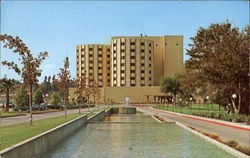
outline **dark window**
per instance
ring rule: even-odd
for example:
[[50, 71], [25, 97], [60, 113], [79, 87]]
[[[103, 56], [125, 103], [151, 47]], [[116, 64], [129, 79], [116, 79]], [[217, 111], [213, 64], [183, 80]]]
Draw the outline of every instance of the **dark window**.
[[157, 46], [158, 46], [158, 44], [154, 44]]
[[150, 82], [151, 81], [151, 77], [149, 77]]
[[141, 49], [141, 52], [145, 52], [145, 50], [143, 49]]
[[89, 57], [93, 57], [93, 54], [89, 54]]
[[110, 76], [110, 73], [108, 73], [107, 76]]
[[151, 84], [148, 85], [151, 86]]
[[149, 43], [149, 47], [151, 47], [151, 43]]
[[114, 48], [116, 45], [116, 43], [113, 43]]
[[125, 59], [125, 56], [122, 56], [122, 59]]
[[114, 60], [116, 60], [116, 57], [113, 57]]
[[121, 46], [124, 46], [125, 44], [125, 42], [121, 42]]
[[110, 64], [110, 61], [107, 61], [108, 64]]
[[145, 57], [143, 56], [141, 56], [141, 59], [145, 59]]
[[103, 68], [102, 67], [98, 67], [99, 70]]
[[93, 51], [93, 48], [89, 48], [89, 51]]
[[135, 56], [131, 56], [131, 59], [135, 59]]
[[81, 55], [82, 58], [84, 58], [84, 55]]
[[102, 73], [98, 73], [98, 76], [102, 76]]
[[102, 54], [98, 54], [98, 57], [102, 57]]
[[151, 74], [151, 71], [148, 72]]
[[135, 70], [131, 70], [131, 73], [135, 73]]
[[151, 50], [149, 50], [150, 55], [151, 54]]
[[145, 84], [141, 84], [141, 86], [145, 86]]
[[116, 67], [116, 64], [114, 64], [114, 67]]
[[114, 50], [113, 52], [115, 55], [116, 51], [116, 50]]
[[125, 77], [121, 77], [121, 80], [125, 80]]
[[110, 67], [108, 67], [108, 70], [110, 70]]
[[141, 76], [141, 80], [144, 80], [146, 78], [142, 77]]
[[125, 73], [125, 70], [121, 70], [121, 73]]
[[135, 49], [131, 49], [131, 52], [135, 52]]
[[121, 66], [125, 66], [125, 63], [122, 63]]
[[151, 57], [149, 57], [149, 60], [151, 60]]
[[145, 66], [145, 64], [143, 63], [141, 63], [141, 66]]
[[143, 42], [141, 42], [141, 46], [144, 46], [146, 44]]
[[177, 46], [180, 44], [176, 43], [176, 47]]
[[135, 80], [135, 77], [131, 77], [131, 80]]
[[151, 64], [149, 64], [149, 67], [151, 67]]
[[125, 86], [125, 84], [121, 84], [121, 86]]
[[84, 50], [82, 47], [81, 51], [83, 52]]
[[167, 43], [165, 43], [165, 46], [167, 46]]
[[110, 79], [107, 79], [108, 82], [110, 82]]
[[107, 55], [108, 58], [110, 58], [110, 55]]
[[131, 86], [135, 86], [135, 84], [131, 84]]
[[125, 52], [125, 49], [121, 49], [121, 52]]
[[143, 70], [141, 70], [141, 73], [145, 73], [145, 71]]
[[131, 66], [135, 66], [135, 63], [131, 63]]
[[110, 51], [109, 47], [107, 50], [108, 51]]
[[98, 51], [102, 51], [102, 48], [98, 48]]
[[135, 42], [131, 42], [130, 45], [135, 45]]
[[92, 59], [91, 61], [88, 62], [93, 63]]

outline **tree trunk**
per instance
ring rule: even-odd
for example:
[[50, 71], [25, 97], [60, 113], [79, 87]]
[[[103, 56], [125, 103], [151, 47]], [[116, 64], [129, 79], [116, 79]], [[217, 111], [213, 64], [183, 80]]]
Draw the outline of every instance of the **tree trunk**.
[[66, 93], [64, 91], [64, 106], [65, 118], [67, 118], [67, 113], [66, 100]]
[[241, 96], [241, 85], [239, 80], [239, 92], [238, 96], [239, 94], [238, 98], [239, 96], [238, 101], [238, 109], [236, 113], [239, 114], [241, 111], [241, 99], [242, 101]]
[[79, 105], [79, 115], [81, 113], [80, 109], [81, 111], [81, 103], [77, 105]]
[[8, 112], [9, 112], [9, 88], [7, 88], [6, 91], [6, 102], [5, 111]]
[[32, 84], [29, 84], [29, 102], [30, 116], [30, 126], [32, 126], [33, 119], [32, 114]]

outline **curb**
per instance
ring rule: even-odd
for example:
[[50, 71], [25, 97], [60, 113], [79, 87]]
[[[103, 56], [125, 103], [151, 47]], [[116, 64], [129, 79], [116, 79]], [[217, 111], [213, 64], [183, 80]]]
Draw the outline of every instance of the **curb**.
[[237, 149], [234, 149], [224, 144], [213, 139], [198, 132], [192, 129], [191, 129], [184, 125], [178, 122], [176, 122], [176, 126], [177, 125], [187, 130], [200, 137], [204, 139], [210, 143], [213, 144], [227, 152], [237, 157], [244, 158], [249, 158], [249, 156], [236, 150]]
[[187, 118], [191, 119], [200, 120], [198, 121], [203, 121], [211, 123], [220, 125], [228, 127], [235, 128], [241, 130], [250, 131], [250, 126], [246, 125], [236, 125], [230, 122], [226, 122], [226, 121], [219, 120], [208, 118], [197, 116], [184, 114], [172, 112], [162, 110], [153, 108], [152, 107], [148, 107], [152, 110], [161, 112], [174, 115]]

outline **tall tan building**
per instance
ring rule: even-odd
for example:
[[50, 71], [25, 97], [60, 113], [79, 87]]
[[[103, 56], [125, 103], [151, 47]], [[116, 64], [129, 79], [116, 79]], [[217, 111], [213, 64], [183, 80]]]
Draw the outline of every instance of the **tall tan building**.
[[[85, 77], [89, 78], [93, 76], [98, 83], [101, 91], [101, 97], [103, 102], [111, 102], [122, 103], [125, 98], [129, 97], [132, 103], [148, 103], [157, 101], [156, 97], [159, 97], [165, 95], [160, 92], [160, 78], [163, 76], [172, 76], [178, 73], [184, 72], [183, 53], [183, 36], [120, 36], [111, 38], [111, 45], [92, 44], [78, 45], [76, 49], [77, 59], [77, 77]], [[75, 98], [75, 88], [70, 88], [70, 98]]]
[[163, 76], [172, 76], [178, 73], [183, 72], [184, 68], [183, 57], [183, 36], [125, 36], [118, 37], [112, 37], [111, 48], [111, 86], [159, 86], [160, 78]]
[[111, 48], [111, 86], [153, 86], [153, 55], [154, 45], [153, 41], [145, 37], [112, 37]]
[[99, 87], [108, 86], [110, 86], [110, 47], [109, 45], [91, 44], [87, 44], [83, 45], [78, 45], [76, 49], [77, 71], [77, 77], [83, 77], [83, 76], [87, 78], [94, 77], [97, 82]]

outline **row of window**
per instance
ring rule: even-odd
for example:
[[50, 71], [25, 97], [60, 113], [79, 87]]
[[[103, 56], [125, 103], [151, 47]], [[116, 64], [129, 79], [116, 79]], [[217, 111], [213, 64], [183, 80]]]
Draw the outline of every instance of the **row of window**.
[[[130, 49], [130, 52], [136, 52], [136, 50], [134, 49]], [[121, 49], [121, 53], [125, 53], [125, 49]], [[140, 52], [143, 53], [145, 52], [145, 49], [141, 49]], [[116, 54], [118, 52], [115, 50], [113, 50], [113, 53]], [[149, 50], [149, 54], [151, 54], [151, 52], [153, 51]]]
[[[135, 46], [136, 43], [134, 42], [130, 42], [131, 47], [132, 46]], [[145, 42], [141, 42], [141, 44], [140, 42], [141, 46], [145, 46]], [[125, 46], [125, 42], [121, 42], [121, 46]], [[113, 46], [116, 47], [116, 43], [113, 43]], [[151, 43], [149, 43], [149, 47], [151, 47]]]
[[[84, 52], [86, 50], [83, 48], [81, 48], [81, 52]], [[93, 48], [88, 48], [88, 51], [93, 51]], [[98, 51], [103, 51], [103, 49], [102, 48], [98, 48]], [[108, 48], [107, 51], [110, 51], [110, 48]], [[78, 52], [79, 52], [78, 48], [77, 51]]]

